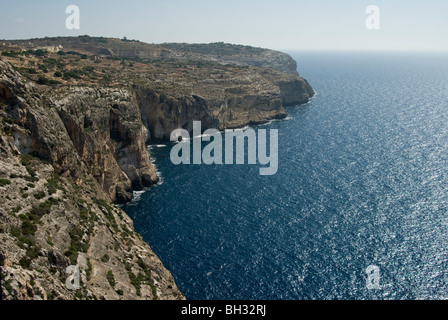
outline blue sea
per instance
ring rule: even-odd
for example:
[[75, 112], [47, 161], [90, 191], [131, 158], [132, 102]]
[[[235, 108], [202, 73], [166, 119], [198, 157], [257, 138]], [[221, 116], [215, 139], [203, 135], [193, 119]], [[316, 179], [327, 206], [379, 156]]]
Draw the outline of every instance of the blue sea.
[[[300, 75], [306, 78], [316, 91], [316, 96], [306, 105], [287, 107], [289, 118], [253, 128], [257, 129], [278, 129], [279, 167], [275, 176], [260, 176], [258, 165], [172, 165], [169, 156], [172, 145], [149, 147], [162, 182], [139, 195], [136, 201], [123, 207], [135, 223], [135, 227], [174, 276], [176, 283], [187, 299], [409, 299], [448, 299], [448, 54], [434, 53], [302, 52], [292, 52], [292, 56], [298, 63]], [[375, 288], [367, 288], [369, 276], [365, 271], [371, 265], [378, 269]]]

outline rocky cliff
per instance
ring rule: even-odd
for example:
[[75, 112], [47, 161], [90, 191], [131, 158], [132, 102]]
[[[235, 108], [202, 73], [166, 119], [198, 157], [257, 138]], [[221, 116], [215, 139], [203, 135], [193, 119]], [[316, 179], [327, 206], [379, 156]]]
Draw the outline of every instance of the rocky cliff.
[[[126, 203], [132, 199], [133, 191], [149, 187], [158, 180], [146, 148], [148, 142], [168, 139], [172, 130], [180, 128], [192, 129], [193, 120], [200, 120], [203, 128], [234, 128], [287, 116], [283, 106], [307, 102], [314, 93], [309, 84], [294, 71], [295, 63], [289, 56], [269, 50], [238, 46], [215, 44], [209, 45], [209, 55], [203, 46], [195, 49], [173, 45], [156, 46], [137, 42], [85, 37], [74, 38], [54, 38], [7, 42], [1, 45], [0, 74], [0, 185], [2, 206], [0, 210], [0, 260], [3, 299], [183, 299], [171, 275], [139, 235], [134, 232], [132, 222], [121, 209], [111, 203]], [[70, 290], [65, 286], [66, 268], [71, 265], [77, 265], [81, 272], [81, 290]]]
[[[154, 183], [157, 179], [145, 146], [147, 131], [140, 119], [140, 114], [133, 97], [128, 92], [117, 89], [64, 88], [63, 93], [57, 90], [51, 93], [26, 80], [9, 65], [0, 60], [0, 117], [2, 121], [0, 148], [0, 183], [2, 207], [0, 211], [0, 261], [2, 280], [2, 298], [10, 299], [183, 299], [182, 295], [177, 288], [172, 277], [141, 237], [134, 232], [132, 221], [122, 210], [109, 203], [113, 201], [123, 202], [131, 198], [131, 191]], [[81, 272], [81, 289], [72, 291], [65, 286], [67, 275], [65, 271], [69, 265], [77, 265]]]

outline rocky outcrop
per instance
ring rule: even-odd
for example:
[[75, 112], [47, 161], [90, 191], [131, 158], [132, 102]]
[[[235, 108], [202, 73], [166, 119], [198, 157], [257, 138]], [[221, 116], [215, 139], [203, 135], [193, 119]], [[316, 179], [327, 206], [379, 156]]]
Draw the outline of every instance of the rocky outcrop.
[[308, 102], [310, 98], [314, 95], [314, 91], [310, 85], [309, 85], [308, 81], [302, 78], [294, 78], [292, 79], [276, 81], [277, 86], [278, 85], [280, 92], [282, 104], [288, 106], [299, 105]]

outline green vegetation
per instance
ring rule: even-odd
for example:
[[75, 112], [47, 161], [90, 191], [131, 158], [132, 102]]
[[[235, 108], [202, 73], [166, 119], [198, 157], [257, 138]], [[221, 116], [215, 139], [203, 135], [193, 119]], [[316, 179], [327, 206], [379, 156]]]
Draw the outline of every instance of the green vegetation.
[[48, 194], [51, 195], [57, 192], [57, 190], [67, 191], [60, 185], [60, 177], [56, 175], [46, 181], [48, 182], [46, 184]]
[[29, 216], [21, 214], [19, 217], [22, 222], [20, 229], [15, 228], [11, 230], [11, 234], [17, 238], [19, 242], [18, 244], [20, 248], [26, 249], [26, 255], [19, 260], [19, 264], [22, 268], [29, 269], [33, 259], [37, 258], [41, 248], [37, 245], [35, 241], [34, 236], [37, 230], [37, 227], [29, 217]]
[[69, 249], [65, 252], [65, 256], [67, 256], [70, 260], [72, 265], [76, 264], [78, 256], [78, 252], [87, 252], [89, 244], [85, 242], [82, 240], [84, 233], [82, 230], [75, 226], [69, 231], [69, 233], [71, 241]]
[[51, 235], [48, 235], [47, 238], [47, 244], [51, 246], [53, 246], [54, 245]]
[[22, 154], [24, 155], [20, 155], [21, 163], [26, 169], [32, 178], [36, 176], [36, 172], [31, 166], [32, 162], [38, 160], [37, 158], [30, 154]]
[[46, 194], [44, 193], [46, 192], [40, 191], [38, 192], [33, 195], [35, 198], [39, 200], [44, 198]]
[[93, 66], [85, 66], [83, 67], [83, 71], [84, 71], [88, 73], [94, 72], [94, 70], [95, 70]]
[[47, 299], [50, 300], [55, 300], [55, 299], [57, 296], [57, 294], [55, 290], [53, 290], [48, 294], [47, 295]]
[[43, 64], [39, 64], [38, 66], [40, 70], [44, 72], [44, 73], [48, 73], [49, 72], [48, 68], [44, 65]]
[[67, 51], [66, 54], [78, 56], [81, 56], [81, 53], [74, 51]]
[[116, 284], [115, 278], [113, 273], [111, 270], [107, 272], [106, 277], [108, 281], [112, 288], [114, 288]]
[[43, 62], [49, 65], [55, 65], [59, 62], [56, 59], [52, 58], [47, 58], [49, 59], [44, 59]]
[[7, 186], [5, 185], [10, 185], [11, 183], [11, 181], [7, 179], [1, 178], [0, 181], [0, 187]]
[[[18, 215], [21, 222], [20, 228], [13, 228], [11, 231], [11, 235], [17, 239], [19, 248], [26, 249], [26, 255], [19, 260], [20, 267], [29, 269], [33, 260], [38, 257], [41, 248], [36, 244], [35, 235], [38, 229], [37, 226], [43, 216], [51, 212], [51, 207], [59, 202], [59, 200], [49, 197], [48, 199], [32, 207], [27, 213]], [[28, 155], [21, 156], [23, 166], [30, 166], [30, 162], [32, 162], [34, 158]], [[36, 199], [41, 199], [46, 195], [42, 191], [35, 194], [34, 195]], [[12, 209], [11, 214], [16, 214], [23, 209], [19, 206]], [[28, 188], [26, 187], [21, 189], [22, 197], [27, 197], [28, 195], [22, 191]]]
[[130, 279], [131, 283], [136, 289], [136, 293], [139, 297], [141, 294], [141, 285], [143, 284], [147, 284], [151, 287], [153, 295], [153, 300], [157, 300], [158, 299], [155, 285], [153, 280], [151, 276], [151, 272], [149, 268], [139, 257], [137, 262], [140, 268], [142, 268], [143, 272], [144, 273], [140, 272], [137, 276], [131, 271], [131, 266], [129, 263], [125, 263], [125, 267], [128, 272], [128, 275]]
[[87, 267], [86, 274], [87, 280], [88, 282], [91, 278], [92, 270], [93, 269], [92, 266], [90, 259], [90, 258], [87, 257], [86, 259], [87, 261]]
[[10, 214], [13, 215], [14, 215], [22, 210], [22, 207], [21, 206], [17, 206], [11, 210]]
[[29, 50], [26, 52], [37, 57], [43, 57], [47, 55], [47, 51], [46, 51], [40, 49], [36, 50]]
[[8, 116], [4, 116], [6, 117], [2, 118], [2, 123], [5, 124], [13, 124], [14, 122], [14, 120]]
[[47, 78], [43, 76], [39, 76], [37, 83], [43, 85], [53, 85], [60, 84], [62, 83], [56, 80], [48, 79]]
[[0, 281], [2, 285], [2, 289], [6, 290], [12, 296], [14, 300], [17, 300], [17, 292], [12, 288], [11, 283], [12, 279], [5, 280], [5, 275], [7, 274], [3, 272], [3, 269], [1, 273], [0, 271]]
[[25, 179], [27, 181], [31, 182], [35, 182], [39, 181], [39, 178], [38, 178], [34, 176], [26, 176], [21, 178]]
[[113, 207], [109, 205], [106, 201], [102, 200], [103, 199], [94, 198], [94, 200], [97, 205], [102, 211], [107, 219], [109, 220], [110, 224], [107, 225], [110, 226], [114, 229], [115, 232], [119, 232], [118, 224], [117, 223], [113, 214]]
[[36, 223], [45, 215], [50, 213], [51, 209], [51, 207], [59, 202], [59, 200], [49, 197], [46, 201], [42, 202], [37, 206], [33, 206], [31, 210], [28, 213], [28, 217], [33, 221]]
[[78, 206], [82, 225], [86, 227], [87, 229], [87, 233], [89, 236], [93, 233], [95, 224], [95, 221], [98, 221], [98, 218], [95, 212], [91, 210], [91, 204], [86, 203], [83, 199], [78, 199]]
[[63, 77], [64, 80], [68, 80], [72, 78], [75, 79], [81, 79], [81, 72], [80, 74], [79, 70], [74, 70], [70, 71], [64, 72]]
[[29, 220], [27, 216], [23, 215], [21, 216], [24, 216], [23, 221], [21, 227], [22, 235], [26, 236], [31, 235], [33, 235], [34, 237], [36, 230], [37, 232], [37, 227]]
[[37, 57], [44, 57], [47, 55], [47, 51], [41, 50], [43, 49], [40, 49], [36, 50], [18, 51], [3, 51], [2, 54], [4, 56], [11, 57], [24, 56], [33, 55]]
[[2, 54], [3, 56], [10, 57], [15, 57], [21, 54], [20, 52], [12, 51], [3, 51]]

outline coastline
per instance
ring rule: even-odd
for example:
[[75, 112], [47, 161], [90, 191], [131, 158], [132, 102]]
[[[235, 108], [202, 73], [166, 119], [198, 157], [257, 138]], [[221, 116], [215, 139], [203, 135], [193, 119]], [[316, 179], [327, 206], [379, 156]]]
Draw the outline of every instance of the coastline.
[[[266, 65], [285, 68], [273, 58], [278, 57], [292, 65], [296, 65], [288, 55], [263, 49], [255, 49], [262, 54], [235, 67], [215, 60], [198, 69], [196, 60], [189, 60], [182, 73], [168, 60], [146, 60], [123, 56], [119, 58], [101, 55], [96, 50], [105, 46], [113, 48], [136, 44], [119, 42], [114, 39], [72, 38], [35, 39], [28, 41], [6, 41], [1, 45], [0, 74], [2, 133], [0, 143], [3, 212], [0, 217], [2, 223], [0, 261], [8, 288], [1, 297], [5, 299], [101, 299], [186, 299], [177, 287], [172, 276], [141, 236], [134, 232], [133, 222], [119, 206], [141, 196], [150, 187], [164, 181], [157, 169], [157, 159], [152, 159], [146, 143], [149, 139], [164, 141], [174, 128], [184, 127], [190, 130], [193, 119], [202, 120], [205, 128], [240, 128], [249, 125], [259, 125], [286, 118], [282, 100], [308, 101], [313, 94], [307, 82], [294, 71], [286, 72], [247, 65], [265, 59], [264, 52], [270, 53]], [[81, 293], [71, 292], [60, 280], [70, 264], [80, 268], [83, 285]], [[36, 50], [45, 40], [64, 47], [65, 52]], [[56, 76], [58, 69], [69, 65], [85, 71], [66, 71], [63, 79]], [[161, 53], [160, 47], [139, 43], [143, 52]], [[173, 74], [178, 78], [173, 88], [168, 80], [160, 86], [160, 79], [169, 79]], [[27, 65], [46, 64], [34, 74]], [[234, 62], [241, 58], [240, 48], [235, 46]], [[127, 79], [125, 75], [140, 75], [139, 81]], [[187, 59], [204, 59], [199, 56], [187, 53]], [[170, 54], [177, 55], [176, 48], [170, 48]], [[192, 80], [197, 87], [191, 91]], [[151, 78], [154, 72], [158, 73], [157, 78]], [[209, 44], [213, 48], [222, 44]]]

